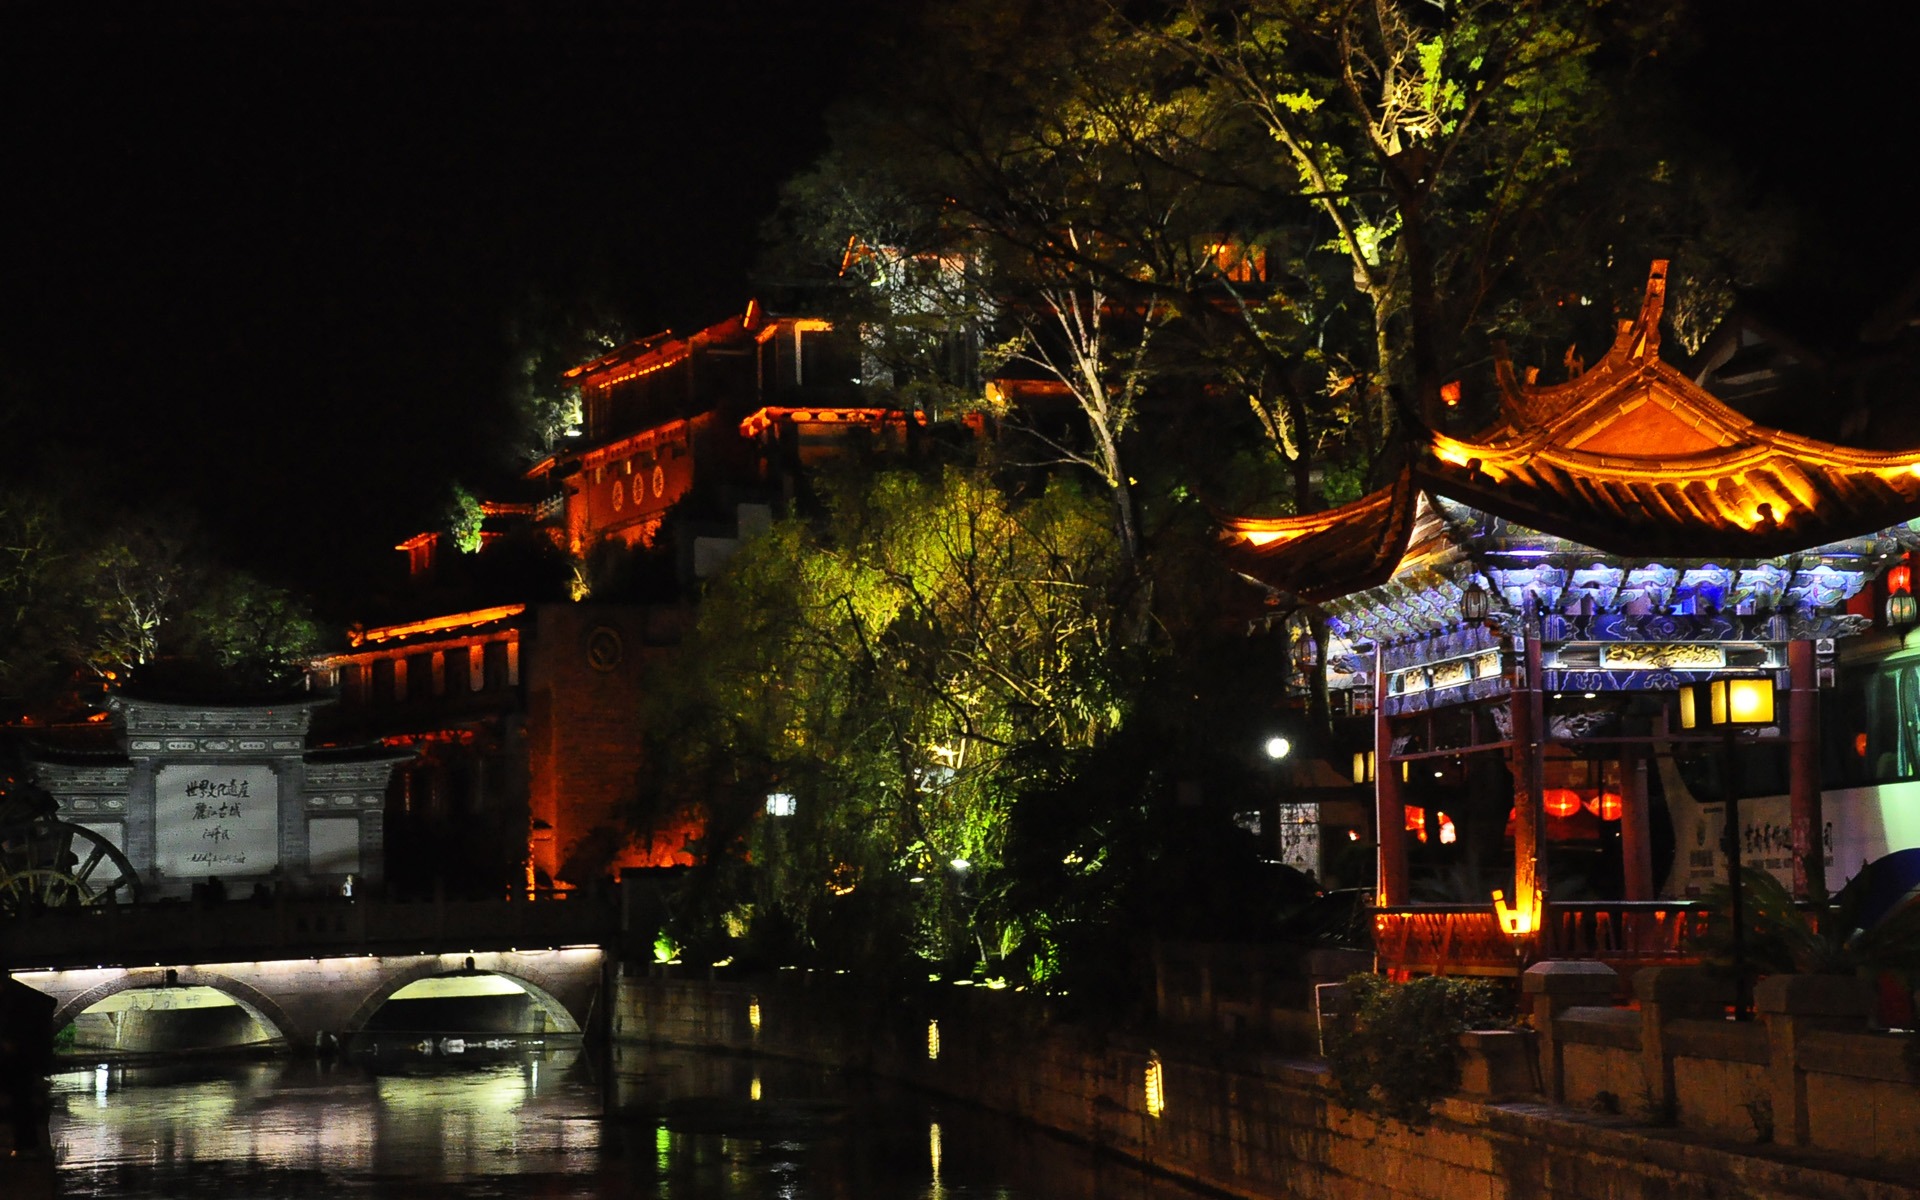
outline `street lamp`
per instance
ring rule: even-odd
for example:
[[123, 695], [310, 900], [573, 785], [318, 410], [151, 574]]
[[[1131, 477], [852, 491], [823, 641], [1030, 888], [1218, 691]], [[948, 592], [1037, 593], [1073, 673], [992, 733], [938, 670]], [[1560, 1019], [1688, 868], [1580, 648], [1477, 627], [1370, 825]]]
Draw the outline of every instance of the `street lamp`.
[[1695, 729], [1703, 724], [1721, 730], [1723, 762], [1722, 785], [1725, 793], [1723, 843], [1730, 876], [1733, 967], [1736, 979], [1735, 1018], [1742, 1021], [1751, 1019], [1745, 968], [1746, 929], [1744, 920], [1742, 842], [1739, 809], [1739, 787], [1736, 736], [1739, 728], [1773, 725], [1775, 718], [1774, 681], [1770, 676], [1714, 679], [1679, 692], [1679, 713], [1682, 729]]
[[1276, 735], [1268, 739], [1265, 743], [1265, 751], [1268, 757], [1276, 761], [1286, 758], [1292, 749], [1290, 740], [1283, 736]]

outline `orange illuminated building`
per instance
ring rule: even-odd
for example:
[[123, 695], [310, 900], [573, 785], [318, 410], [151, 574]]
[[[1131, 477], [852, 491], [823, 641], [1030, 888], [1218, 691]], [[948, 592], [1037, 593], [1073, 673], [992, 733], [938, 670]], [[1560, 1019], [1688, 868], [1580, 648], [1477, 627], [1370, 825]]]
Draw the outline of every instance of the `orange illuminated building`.
[[[1373, 792], [1378, 845], [1376, 947], [1391, 970], [1511, 971], [1526, 954], [1644, 960], [1685, 953], [1699, 916], [1689, 901], [1728, 876], [1729, 861], [1772, 871], [1803, 895], [1840, 880], [1913, 835], [1906, 775], [1878, 774], [1889, 786], [1858, 787], [1861, 758], [1898, 764], [1908, 731], [1857, 733], [1867, 719], [1844, 673], [1854, 645], [1901, 662], [1913, 606], [1894, 603], [1907, 553], [1920, 542], [1920, 450], [1863, 450], [1759, 425], [1724, 404], [1659, 355], [1667, 264], [1655, 263], [1641, 308], [1594, 367], [1552, 386], [1498, 364], [1499, 420], [1471, 438], [1429, 433], [1388, 487], [1324, 513], [1228, 521], [1228, 553], [1298, 639], [1315, 609], [1331, 635], [1299, 657], [1322, 663], [1346, 711], [1370, 723], [1378, 768], [1354, 773]], [[1749, 727], [1728, 723], [1733, 693], [1758, 696]]]
[[[556, 596], [440, 609], [353, 633], [350, 646], [315, 663], [315, 680], [341, 697], [328, 722], [340, 737], [373, 737], [416, 752], [388, 797], [394, 877], [469, 891], [579, 885], [624, 869], [688, 865], [700, 827], [690, 816], [635, 835], [624, 810], [641, 774], [639, 710], [650, 661], [679, 638], [693, 581], [716, 572], [738, 545], [805, 493], [807, 470], [851, 447], [901, 451], [924, 422], [923, 415], [875, 406], [859, 391], [859, 341], [816, 317], [773, 314], [752, 302], [739, 314], [686, 336], [665, 332], [629, 343], [565, 373], [582, 399], [583, 429], [525, 475], [534, 500], [483, 505], [479, 563], [541, 534], [575, 564], [571, 603]], [[661, 562], [646, 598], [598, 591], [589, 566], [609, 552]], [[429, 531], [400, 543], [411, 576], [422, 588], [440, 586], [454, 550], [447, 534]]]
[[896, 448], [904, 444], [908, 422], [921, 423], [920, 415], [873, 407], [860, 401], [858, 340], [818, 318], [770, 315], [755, 301], [740, 314], [683, 338], [667, 332], [639, 339], [565, 373], [582, 395], [585, 423], [581, 448], [537, 463], [528, 478], [558, 488], [564, 497], [566, 545], [576, 556], [609, 539], [633, 548], [652, 546], [668, 513], [702, 484], [723, 504], [725, 496], [760, 505], [791, 500], [803, 470], [844, 447], [856, 435]]

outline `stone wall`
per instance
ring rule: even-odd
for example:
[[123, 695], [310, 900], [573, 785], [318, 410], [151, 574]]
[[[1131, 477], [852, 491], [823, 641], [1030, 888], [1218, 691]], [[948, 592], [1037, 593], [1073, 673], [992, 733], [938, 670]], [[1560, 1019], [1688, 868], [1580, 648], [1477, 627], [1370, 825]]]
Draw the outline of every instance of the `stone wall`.
[[1911, 1171], [1920, 1165], [1920, 1092], [1909, 1064], [1909, 1037], [1867, 1029], [1873, 999], [1863, 983], [1847, 977], [1777, 976], [1761, 981], [1754, 998], [1752, 1021], [1729, 1021], [1725, 1014], [1733, 995], [1725, 982], [1696, 967], [1641, 970], [1633, 979], [1634, 1009], [1570, 1003], [1613, 994], [1613, 973], [1599, 964], [1546, 963], [1530, 969], [1525, 980], [1539, 1031], [1545, 1096], [1573, 1107], [1620, 1111], [1737, 1141], [1760, 1141], [1866, 1158]]
[[[652, 977], [621, 979], [613, 1012], [614, 1038], [771, 1054], [867, 1070], [1011, 1114], [1211, 1187], [1260, 1200], [1419, 1200], [1466, 1197], [1494, 1200], [1663, 1200], [1680, 1197], [1826, 1197], [1867, 1200], [1920, 1197], [1898, 1172], [1755, 1147], [1749, 1152], [1702, 1144], [1697, 1136], [1647, 1127], [1631, 1116], [1580, 1113], [1533, 1103], [1492, 1103], [1456, 1097], [1440, 1104], [1431, 1125], [1422, 1131], [1348, 1111], [1333, 1101], [1323, 1069], [1312, 1063], [1105, 1033], [1057, 1023], [1022, 996], [951, 987], [891, 998], [864, 991], [837, 977], [794, 972], [747, 983]], [[1158, 1060], [1164, 1109], [1148, 1112], [1149, 1064]], [[937, 1024], [937, 1058], [929, 1025]]]

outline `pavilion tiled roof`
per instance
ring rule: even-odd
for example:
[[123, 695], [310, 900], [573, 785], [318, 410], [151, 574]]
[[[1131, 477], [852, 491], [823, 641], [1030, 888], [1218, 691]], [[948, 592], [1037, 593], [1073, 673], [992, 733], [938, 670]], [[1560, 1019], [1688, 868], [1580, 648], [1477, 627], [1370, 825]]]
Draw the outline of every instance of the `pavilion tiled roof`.
[[1232, 554], [1242, 572], [1310, 600], [1327, 599], [1376, 585], [1391, 576], [1406, 553], [1420, 493], [1430, 493], [1560, 538], [1618, 555], [1766, 559], [1859, 537], [1920, 517], [1920, 450], [1867, 452], [1760, 426], [1723, 404], [1659, 357], [1659, 320], [1665, 292], [1665, 262], [1655, 263], [1639, 319], [1622, 322], [1613, 346], [1594, 368], [1561, 385], [1535, 387], [1517, 380], [1507, 363], [1500, 366], [1502, 420], [1473, 439], [1431, 433], [1393, 484], [1339, 508], [1303, 517], [1233, 519], [1226, 524]]

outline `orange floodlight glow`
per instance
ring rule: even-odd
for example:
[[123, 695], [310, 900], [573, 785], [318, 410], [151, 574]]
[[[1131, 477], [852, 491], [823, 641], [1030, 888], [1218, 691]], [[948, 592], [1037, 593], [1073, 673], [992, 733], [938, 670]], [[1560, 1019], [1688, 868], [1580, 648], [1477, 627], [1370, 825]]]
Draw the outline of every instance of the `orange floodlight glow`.
[[1496, 915], [1504, 932], [1509, 936], [1517, 939], [1531, 934], [1538, 930], [1540, 922], [1541, 901], [1539, 892], [1535, 890], [1527, 903], [1508, 906], [1503, 891], [1496, 890], [1491, 893]]
[[447, 615], [414, 622], [371, 629], [361, 635], [360, 641], [374, 643], [420, 635], [469, 628], [518, 615], [525, 611], [525, 604], [509, 604], [462, 613]]

